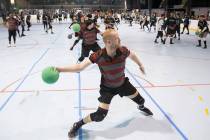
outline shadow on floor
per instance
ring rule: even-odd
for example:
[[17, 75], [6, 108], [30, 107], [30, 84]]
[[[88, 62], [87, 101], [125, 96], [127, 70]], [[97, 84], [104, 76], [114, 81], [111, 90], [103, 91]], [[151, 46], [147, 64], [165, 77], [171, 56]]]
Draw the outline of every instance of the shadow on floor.
[[174, 133], [173, 129], [167, 121], [168, 120], [157, 120], [151, 117], [147, 117], [143, 118], [132, 118], [110, 129], [105, 130], [101, 131], [92, 131], [84, 129], [83, 130], [83, 136], [85, 139], [89, 139], [93, 140], [97, 137], [101, 137], [109, 139], [115, 139], [129, 135], [137, 131], [143, 132], [154, 133], [154, 132], [161, 133]]

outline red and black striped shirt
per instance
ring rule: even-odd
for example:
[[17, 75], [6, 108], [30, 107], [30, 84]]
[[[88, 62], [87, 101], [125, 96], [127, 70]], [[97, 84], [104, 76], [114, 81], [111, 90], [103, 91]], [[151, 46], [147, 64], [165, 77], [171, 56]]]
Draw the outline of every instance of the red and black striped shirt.
[[12, 17], [10, 17], [7, 19], [8, 27], [8, 28], [10, 31], [17, 30], [18, 24], [18, 20]]
[[85, 45], [91, 45], [95, 43], [96, 43], [97, 33], [101, 33], [100, 32], [97, 28], [92, 28], [94, 29], [88, 30], [87, 27], [84, 31], [83, 29], [82, 35], [83, 41]]
[[121, 47], [116, 50], [116, 55], [113, 57], [108, 56], [106, 50], [106, 48], [104, 48], [92, 54], [91, 55], [89, 58], [92, 63], [94, 63], [98, 64], [101, 74], [102, 74], [101, 79], [101, 84], [107, 87], [115, 88], [120, 86], [124, 83], [125, 77], [125, 72], [124, 74], [126, 59], [129, 56], [130, 52], [126, 47]]

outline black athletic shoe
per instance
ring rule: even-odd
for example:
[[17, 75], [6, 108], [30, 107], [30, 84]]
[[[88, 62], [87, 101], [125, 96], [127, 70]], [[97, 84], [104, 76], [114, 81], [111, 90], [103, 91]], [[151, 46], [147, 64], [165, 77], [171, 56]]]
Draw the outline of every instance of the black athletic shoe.
[[162, 42], [164, 45], [166, 42], [165, 38]]
[[77, 136], [77, 132], [79, 129], [80, 127], [76, 124], [78, 123], [74, 123], [73, 126], [68, 133], [68, 137], [71, 138], [73, 138]]
[[138, 109], [142, 111], [146, 116], [152, 116], [153, 114], [149, 109], [143, 106], [142, 108], [142, 106], [138, 106]]

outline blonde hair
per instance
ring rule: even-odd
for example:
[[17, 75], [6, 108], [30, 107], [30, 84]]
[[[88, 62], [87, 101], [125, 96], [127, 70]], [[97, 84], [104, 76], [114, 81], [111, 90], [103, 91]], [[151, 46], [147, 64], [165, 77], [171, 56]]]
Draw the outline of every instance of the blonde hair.
[[113, 29], [107, 29], [103, 34], [103, 41], [106, 42], [107, 40], [111, 40], [115, 35], [118, 35], [117, 31]]

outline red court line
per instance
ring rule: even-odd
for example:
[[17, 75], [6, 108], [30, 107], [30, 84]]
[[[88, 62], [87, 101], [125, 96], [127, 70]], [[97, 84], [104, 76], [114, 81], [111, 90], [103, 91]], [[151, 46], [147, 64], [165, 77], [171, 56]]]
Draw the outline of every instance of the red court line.
[[[196, 87], [203, 86], [210, 86], [210, 83], [205, 83], [207, 84], [180, 84], [164, 85], [148, 86], [144, 86], [144, 88], [165, 88], [180, 87], [193, 87], [198, 86]], [[72, 91], [76, 91], [79, 89], [74, 88], [76, 89], [54, 89], [50, 90], [52, 89], [47, 90], [49, 89], [43, 90], [21, 90], [15, 92], [20, 92], [24, 93], [29, 92], [57, 92]], [[99, 90], [99, 88], [84, 88], [80, 90], [89, 91]], [[0, 91], [0, 93], [5, 93], [12, 92], [14, 91], [9, 91], [9, 90], [7, 91]], [[137, 87], [135, 88], [139, 88], [141, 87]]]
[[[5, 91], [11, 86], [22, 79], [23, 78], [20, 78], [16, 80], [7, 85], [7, 86], [0, 91], [0, 93]], [[41, 71], [37, 71], [35, 72], [30, 74], [30, 76], [31, 76]]]
[[[7, 91], [7, 89], [20, 80], [21, 80], [21, 78], [18, 79], [9, 84], [0, 91], [0, 93], [3, 93], [3, 92], [11, 92], [11, 91]], [[135, 76], [147, 82], [148, 84], [150, 84], [152, 87], [154, 87], [154, 84], [149, 81], [145, 79], [143, 77], [138, 76], [137, 74], [134, 74]], [[33, 75], [41, 71], [38, 71], [31, 74], [31, 75]], [[65, 91], [70, 91], [73, 90], [73, 89], [70, 89], [70, 90], [65, 90]], [[26, 91], [26, 92], [34, 92], [34, 91]], [[85, 90], [89, 90], [89, 89], [85, 89]], [[22, 92], [24, 92], [23, 90]], [[74, 89], [77, 90], [77, 89]], [[57, 90], [54, 90], [57, 91]], [[90, 89], [91, 90], [91, 89]], [[49, 90], [50, 91], [50, 90]], [[59, 90], [60, 91], [60, 90]]]
[[11, 86], [20, 80], [22, 78], [20, 78], [15, 81], [11, 83], [1, 90], [0, 92], [4, 92], [5, 91]]
[[198, 86], [210, 86], [210, 83], [205, 83], [203, 84], [179, 84], [165, 85], [158, 85], [160, 86], [157, 85], [153, 87], [145, 87], [148, 88], [157, 88], [166, 87], [164, 88], [169, 87], [185, 87]]

